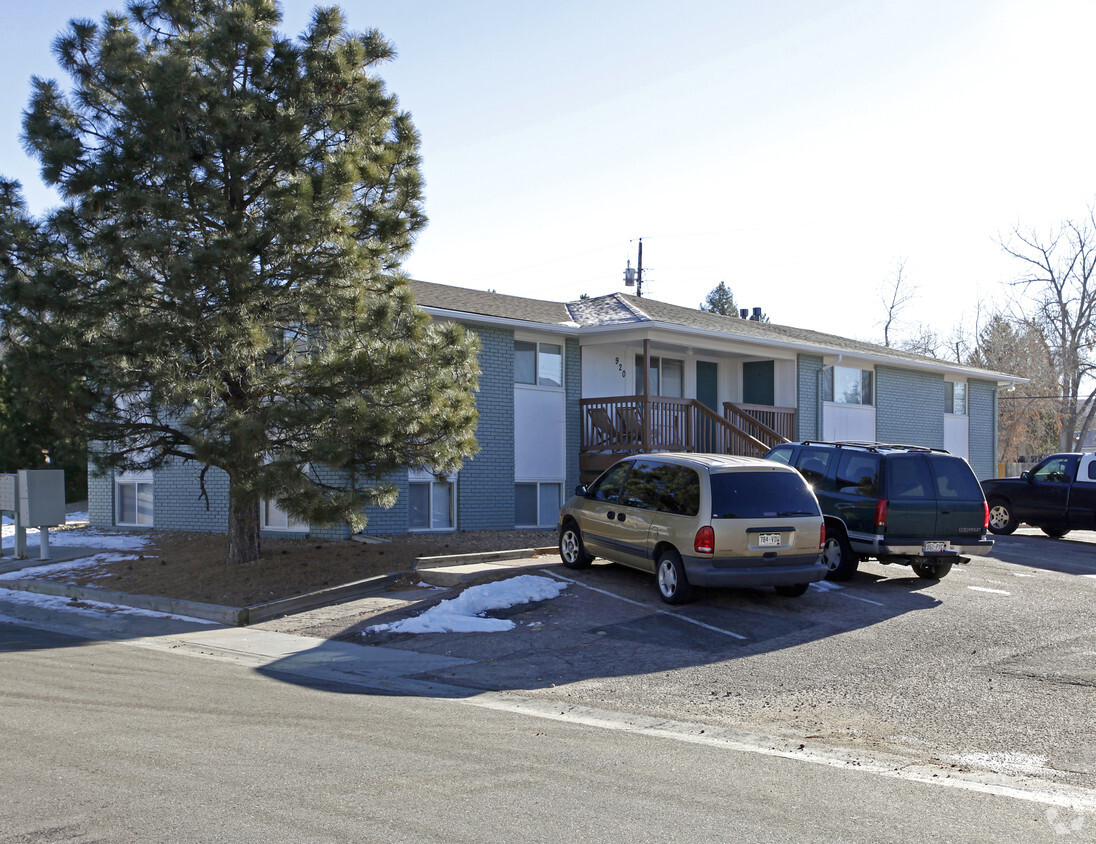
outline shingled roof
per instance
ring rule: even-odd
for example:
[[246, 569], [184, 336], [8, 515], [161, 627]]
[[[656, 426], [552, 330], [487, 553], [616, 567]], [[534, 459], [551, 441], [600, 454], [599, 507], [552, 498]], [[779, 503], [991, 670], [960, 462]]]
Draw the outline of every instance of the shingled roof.
[[975, 374], [995, 380], [1016, 382], [1024, 379], [850, 338], [778, 324], [761, 322], [713, 313], [620, 293], [563, 303], [531, 299], [438, 284], [415, 281], [413, 287], [417, 302], [421, 307], [562, 327], [594, 330], [611, 326], [654, 324], [679, 327], [686, 331], [718, 333], [727, 337], [825, 354], [841, 354]]

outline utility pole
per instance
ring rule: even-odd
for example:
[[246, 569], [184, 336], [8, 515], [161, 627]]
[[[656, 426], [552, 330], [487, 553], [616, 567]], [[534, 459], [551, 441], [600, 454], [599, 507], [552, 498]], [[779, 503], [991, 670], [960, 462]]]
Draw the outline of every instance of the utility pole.
[[642, 261], [642, 238], [638, 238], [638, 265], [636, 271], [630, 267], [630, 259], [627, 263], [625, 274], [625, 284], [627, 287], [636, 286], [636, 296], [642, 297], [642, 272], [643, 268]]

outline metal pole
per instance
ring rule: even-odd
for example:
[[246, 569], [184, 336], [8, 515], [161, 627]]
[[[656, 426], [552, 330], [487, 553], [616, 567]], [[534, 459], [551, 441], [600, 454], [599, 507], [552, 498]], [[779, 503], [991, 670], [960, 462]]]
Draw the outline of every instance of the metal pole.
[[49, 538], [48, 526], [39, 526], [40, 544], [40, 560], [45, 561], [50, 559]]
[[637, 297], [642, 297], [642, 273], [643, 269], [642, 260], [642, 238], [639, 238], [638, 249], [637, 283]]

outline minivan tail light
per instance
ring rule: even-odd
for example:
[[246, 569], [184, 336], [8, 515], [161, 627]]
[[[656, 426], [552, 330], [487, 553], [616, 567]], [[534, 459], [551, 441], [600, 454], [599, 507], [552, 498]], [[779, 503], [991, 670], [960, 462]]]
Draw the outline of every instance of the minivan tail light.
[[820, 530], [819, 548], [824, 550], [826, 539], [826, 530], [824, 521], [821, 525]]
[[710, 554], [714, 553], [715, 537], [714, 529], [710, 526], [703, 526], [697, 532], [694, 541], [694, 548], [695, 552], [700, 553]]
[[881, 529], [886, 526], [888, 501], [884, 499], [880, 499], [876, 505], [875, 514], [875, 526]]

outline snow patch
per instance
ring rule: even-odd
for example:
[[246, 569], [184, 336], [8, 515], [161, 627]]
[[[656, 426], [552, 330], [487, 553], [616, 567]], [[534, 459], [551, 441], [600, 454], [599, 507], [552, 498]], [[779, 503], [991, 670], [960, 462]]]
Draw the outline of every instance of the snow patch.
[[80, 614], [98, 616], [104, 614], [138, 616], [162, 619], [171, 619], [201, 624], [213, 625], [217, 622], [190, 617], [82, 599], [73, 599], [28, 592], [4, 589], [0, 586], [0, 594], [4, 603], [28, 605], [53, 611], [75, 612]]
[[509, 630], [515, 627], [515, 622], [505, 619], [485, 618], [484, 614], [489, 611], [509, 608], [519, 604], [546, 600], [557, 597], [567, 587], [566, 583], [538, 575], [522, 575], [516, 577], [468, 588], [457, 597], [441, 602], [418, 616], [389, 624], [374, 625], [366, 629], [363, 634], [386, 632], [420, 633], [473, 632], [495, 632]]

